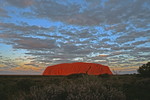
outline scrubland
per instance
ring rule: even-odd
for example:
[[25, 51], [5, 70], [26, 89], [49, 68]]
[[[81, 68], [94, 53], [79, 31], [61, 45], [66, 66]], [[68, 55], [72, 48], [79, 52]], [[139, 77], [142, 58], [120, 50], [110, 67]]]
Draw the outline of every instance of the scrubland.
[[81, 74], [77, 74], [79, 75], [61, 76], [10, 76], [0, 76], [0, 100], [150, 100], [150, 78], [146, 77], [141, 77], [135, 74], [131, 75], [102, 75], [96, 76]]

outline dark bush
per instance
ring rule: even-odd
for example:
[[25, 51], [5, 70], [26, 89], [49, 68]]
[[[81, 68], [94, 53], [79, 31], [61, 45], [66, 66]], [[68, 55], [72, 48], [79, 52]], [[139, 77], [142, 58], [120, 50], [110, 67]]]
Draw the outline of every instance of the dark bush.
[[140, 75], [146, 77], [150, 77], [150, 62], [146, 63], [148, 64], [143, 64], [143, 65], [138, 68], [140, 69], [137, 70]]
[[66, 77], [70, 79], [75, 78], [80, 78], [88, 74], [83, 73], [80, 73], [78, 74], [71, 74]]
[[108, 74], [102, 74], [98, 76], [104, 78], [109, 78], [111, 76]]

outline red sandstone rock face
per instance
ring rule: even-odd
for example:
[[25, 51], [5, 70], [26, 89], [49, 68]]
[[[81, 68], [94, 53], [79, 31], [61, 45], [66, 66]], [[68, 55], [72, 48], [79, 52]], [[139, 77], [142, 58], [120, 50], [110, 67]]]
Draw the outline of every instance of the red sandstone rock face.
[[89, 75], [93, 75], [108, 74], [112, 74], [112, 73], [109, 68], [108, 66], [100, 65], [102, 64], [88, 63], [78, 62], [76, 63], [66, 63], [50, 66], [48, 66], [43, 73], [43, 75], [67, 75], [74, 74], [85, 73]]

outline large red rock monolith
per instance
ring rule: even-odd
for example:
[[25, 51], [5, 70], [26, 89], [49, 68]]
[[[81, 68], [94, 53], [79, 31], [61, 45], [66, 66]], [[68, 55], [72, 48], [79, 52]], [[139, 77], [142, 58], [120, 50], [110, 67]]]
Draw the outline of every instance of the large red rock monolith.
[[48, 66], [43, 73], [43, 75], [64, 75], [77, 74], [84, 73], [90, 75], [98, 75], [105, 74], [109, 74], [111, 75], [112, 73], [109, 68], [110, 67], [106, 66], [100, 64], [92, 63], [77, 62], [75, 63], [66, 63], [50, 66]]

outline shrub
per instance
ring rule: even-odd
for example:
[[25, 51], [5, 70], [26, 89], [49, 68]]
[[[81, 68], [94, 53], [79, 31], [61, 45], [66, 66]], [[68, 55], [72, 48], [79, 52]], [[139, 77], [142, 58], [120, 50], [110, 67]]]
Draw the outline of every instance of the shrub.
[[35, 84], [32, 80], [28, 79], [24, 79], [20, 80], [16, 83], [17, 87], [17, 89], [27, 92], [30, 90], [30, 86], [31, 87]]
[[150, 62], [146, 63], [148, 64], [143, 64], [143, 65], [138, 68], [140, 69], [137, 70], [140, 75], [146, 77], [150, 77]]
[[80, 78], [88, 74], [83, 73], [80, 73], [78, 74], [71, 74], [66, 77], [69, 79], [76, 78]]
[[111, 76], [108, 74], [102, 74], [98, 76], [104, 78], [109, 78]]
[[48, 86], [46, 86], [43, 88], [36, 87], [32, 87], [29, 94], [25, 94], [25, 93], [21, 95], [20, 96], [17, 100], [125, 100], [126, 98], [123, 92], [119, 91], [115, 88], [110, 87], [112, 86], [107, 86], [107, 87], [102, 84], [99, 80], [96, 80], [99, 78], [93, 78], [86, 76], [82, 78], [82, 83], [77, 83], [79, 82], [73, 81], [63, 82], [58, 85], [53, 84]]

